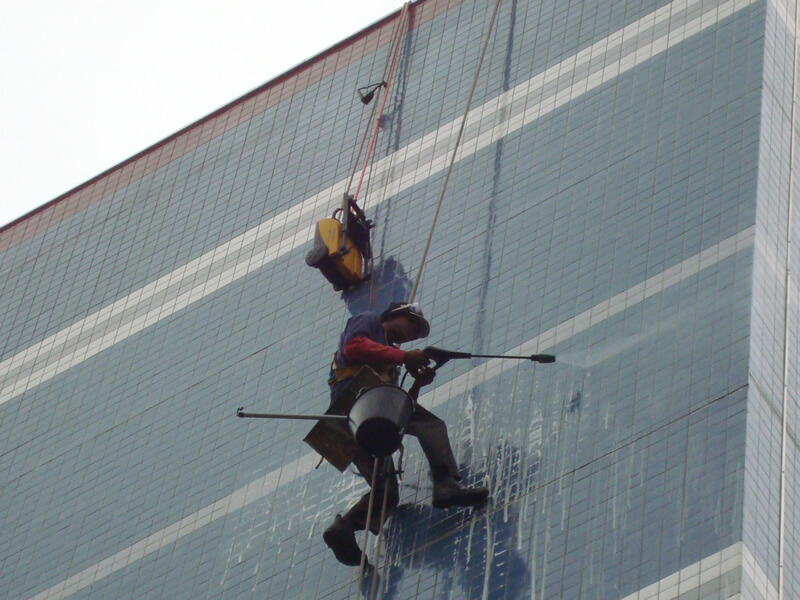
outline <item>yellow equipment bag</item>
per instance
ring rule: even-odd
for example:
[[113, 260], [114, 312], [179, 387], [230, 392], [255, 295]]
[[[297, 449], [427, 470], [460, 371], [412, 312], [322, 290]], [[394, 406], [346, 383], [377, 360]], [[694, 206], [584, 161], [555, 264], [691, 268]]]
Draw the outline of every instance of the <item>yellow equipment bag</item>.
[[317, 223], [313, 245], [311, 249], [306, 256], [306, 262], [309, 266], [319, 269], [327, 280], [331, 282], [337, 291], [348, 287], [363, 280], [363, 273], [364, 261], [361, 253], [349, 235], [345, 237], [343, 245], [343, 227], [341, 222], [334, 218], [326, 218]]
[[371, 277], [372, 255], [370, 240], [370, 229], [374, 226], [350, 194], [345, 194], [342, 208], [336, 210], [331, 217], [318, 222], [315, 231], [313, 246], [307, 253], [305, 258], [307, 265], [319, 269], [328, 281], [332, 283], [335, 290], [340, 291]]

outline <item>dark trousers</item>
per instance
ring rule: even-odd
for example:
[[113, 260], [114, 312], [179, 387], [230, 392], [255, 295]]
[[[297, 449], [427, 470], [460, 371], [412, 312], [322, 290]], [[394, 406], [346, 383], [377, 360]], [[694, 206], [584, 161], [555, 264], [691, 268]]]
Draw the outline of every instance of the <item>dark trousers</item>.
[[[460, 480], [459, 470], [452, 451], [445, 422], [417, 404], [404, 433], [417, 438], [430, 466], [434, 481], [449, 478]], [[387, 496], [387, 507], [384, 522], [398, 505], [399, 499], [398, 482], [393, 461], [389, 456], [383, 469], [379, 464], [370, 529], [375, 535], [383, 524], [380, 520], [381, 508], [385, 492]], [[343, 517], [351, 522], [356, 530], [362, 530], [366, 528], [370, 492], [367, 492]], [[353, 462], [367, 482], [371, 484], [376, 459], [360, 448]]]

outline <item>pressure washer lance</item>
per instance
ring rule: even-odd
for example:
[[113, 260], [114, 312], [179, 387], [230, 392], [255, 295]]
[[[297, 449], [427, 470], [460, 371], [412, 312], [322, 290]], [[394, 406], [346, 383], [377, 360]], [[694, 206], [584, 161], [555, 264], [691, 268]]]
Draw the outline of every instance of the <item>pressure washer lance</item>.
[[528, 360], [544, 364], [553, 363], [557, 360], [554, 354], [538, 354], [522, 356], [496, 355], [473, 354], [465, 352], [451, 351], [431, 346], [424, 348], [423, 352], [429, 356], [434, 361], [435, 365], [434, 369], [437, 369], [452, 359], [492, 358], [501, 359]]

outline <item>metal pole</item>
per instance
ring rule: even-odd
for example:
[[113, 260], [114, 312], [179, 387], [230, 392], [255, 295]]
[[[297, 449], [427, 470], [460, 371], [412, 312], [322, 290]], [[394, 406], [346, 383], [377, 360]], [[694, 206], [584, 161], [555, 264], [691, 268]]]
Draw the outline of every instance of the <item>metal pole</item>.
[[248, 413], [244, 412], [243, 408], [239, 407], [235, 415], [240, 418], [283, 419], [306, 420], [315, 420], [346, 421], [349, 417], [341, 415], [301, 415], [293, 414], [271, 413]]
[[556, 357], [554, 355], [544, 354], [521, 356], [497, 355], [471, 354], [470, 353], [469, 358], [489, 358], [506, 359], [527, 360], [546, 363], [555, 362]]

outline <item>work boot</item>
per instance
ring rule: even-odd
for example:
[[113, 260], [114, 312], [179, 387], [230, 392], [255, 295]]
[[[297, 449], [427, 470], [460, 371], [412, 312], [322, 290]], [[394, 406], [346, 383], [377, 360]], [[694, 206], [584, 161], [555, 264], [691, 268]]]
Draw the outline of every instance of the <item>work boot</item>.
[[349, 521], [337, 514], [332, 524], [323, 532], [323, 538], [326, 544], [333, 552], [338, 561], [343, 564], [350, 566], [359, 566], [361, 561], [362, 552], [356, 541], [354, 527]]
[[463, 506], [467, 507], [483, 505], [487, 500], [489, 496], [489, 490], [485, 487], [479, 487], [467, 488], [462, 486], [455, 478], [448, 476], [448, 477], [437, 479], [434, 483], [432, 505], [438, 509], [445, 509], [455, 506]]

